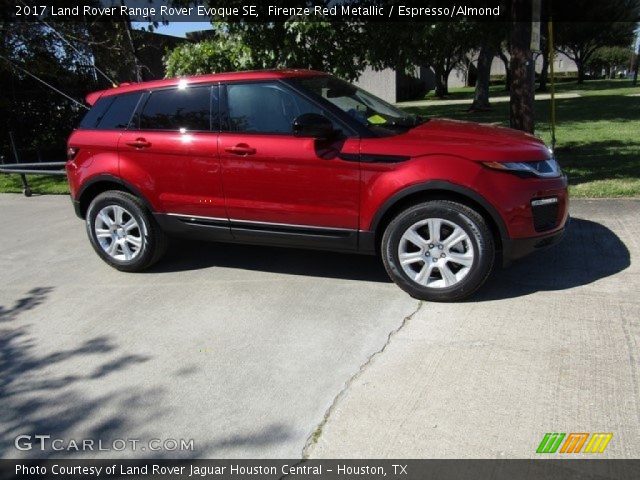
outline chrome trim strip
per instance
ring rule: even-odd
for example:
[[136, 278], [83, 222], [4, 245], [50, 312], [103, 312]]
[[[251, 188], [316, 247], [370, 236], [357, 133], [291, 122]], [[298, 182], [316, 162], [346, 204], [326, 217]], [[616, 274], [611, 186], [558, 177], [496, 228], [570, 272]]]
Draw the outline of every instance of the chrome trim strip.
[[307, 225], [293, 224], [281, 223], [269, 222], [253, 221], [237, 219], [230, 219], [230, 223], [250, 224], [271, 226], [292, 227], [311, 229], [325, 230], [338, 231], [355, 231], [355, 229], [351, 229], [336, 227], [327, 227]]
[[531, 203], [532, 206], [540, 206], [548, 204], [553, 204], [558, 203], [558, 197], [551, 197], [547, 198], [532, 200]]
[[221, 221], [228, 222], [232, 224], [249, 224], [270, 226], [293, 227], [311, 229], [335, 231], [347, 231], [351, 232], [358, 230], [338, 227], [329, 227], [306, 225], [270, 222], [254, 221], [238, 219], [231, 219], [215, 217], [210, 217], [172, 213], [168, 213], [165, 215], [190, 219], [197, 219], [215, 221]]
[[189, 215], [173, 213], [168, 213], [165, 215], [184, 218], [189, 219], [197, 219], [215, 221], [220, 221], [229, 222], [229, 219], [225, 218], [213, 217], [209, 217], [193, 215]]

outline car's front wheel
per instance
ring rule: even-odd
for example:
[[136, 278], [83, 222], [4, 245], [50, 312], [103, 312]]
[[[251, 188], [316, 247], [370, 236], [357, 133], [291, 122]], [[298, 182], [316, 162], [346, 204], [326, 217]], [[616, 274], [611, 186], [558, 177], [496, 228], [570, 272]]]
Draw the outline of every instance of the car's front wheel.
[[138, 198], [128, 193], [120, 191], [108, 191], [100, 194], [91, 202], [86, 215], [86, 224], [88, 236], [95, 251], [106, 263], [121, 271], [134, 272], [146, 269], [158, 260], [166, 250], [167, 240], [165, 235], [160, 229], [149, 211]]
[[451, 201], [437, 200], [416, 205], [401, 212], [388, 225], [383, 236], [381, 249], [384, 265], [391, 278], [404, 290], [416, 298], [433, 301], [453, 301], [462, 299], [474, 293], [487, 279], [493, 267], [495, 254], [495, 248], [492, 234], [484, 219], [479, 213], [465, 205]]

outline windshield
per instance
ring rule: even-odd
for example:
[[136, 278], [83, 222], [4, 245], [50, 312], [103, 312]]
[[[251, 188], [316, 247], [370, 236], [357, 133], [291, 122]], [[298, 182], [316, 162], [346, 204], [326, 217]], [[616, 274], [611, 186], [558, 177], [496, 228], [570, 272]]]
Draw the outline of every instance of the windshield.
[[421, 117], [409, 114], [401, 110], [373, 95], [349, 83], [331, 76], [319, 76], [321, 77], [294, 78], [293, 83], [312, 93], [321, 97], [351, 116], [363, 125], [377, 131], [384, 130], [406, 130], [424, 122]]

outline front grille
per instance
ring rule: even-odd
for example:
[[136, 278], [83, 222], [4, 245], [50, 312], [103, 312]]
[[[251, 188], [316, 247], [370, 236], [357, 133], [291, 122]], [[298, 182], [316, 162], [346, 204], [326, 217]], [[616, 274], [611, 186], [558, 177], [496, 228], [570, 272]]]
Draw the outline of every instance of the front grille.
[[557, 226], [558, 220], [558, 202], [553, 203], [549, 203], [541, 205], [532, 205], [532, 210], [534, 226], [535, 230], [538, 232], [549, 230]]

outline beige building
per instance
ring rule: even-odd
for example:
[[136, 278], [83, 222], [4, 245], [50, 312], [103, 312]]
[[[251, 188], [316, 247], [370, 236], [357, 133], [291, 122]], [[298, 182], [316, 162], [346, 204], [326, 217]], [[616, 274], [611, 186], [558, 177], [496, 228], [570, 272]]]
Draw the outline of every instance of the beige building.
[[[385, 69], [377, 72], [368, 66], [355, 83], [359, 86], [387, 101], [393, 103], [408, 100], [419, 99], [428, 91], [433, 90], [435, 86], [434, 74], [432, 68], [416, 67], [411, 77], [392, 69]], [[577, 68], [574, 62], [564, 54], [557, 53], [554, 60], [554, 69], [557, 74], [564, 75], [577, 73]], [[450, 88], [465, 86], [467, 82], [468, 68], [460, 67], [451, 71], [448, 84]], [[494, 57], [491, 68], [492, 77], [505, 76], [506, 72], [504, 62], [498, 57]], [[542, 55], [537, 55], [536, 60], [536, 72], [540, 73], [542, 69]], [[477, 64], [477, 54], [472, 57], [472, 64]]]

